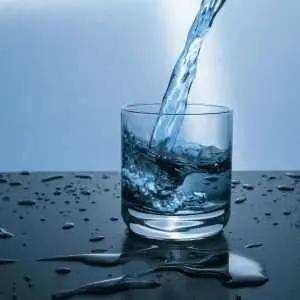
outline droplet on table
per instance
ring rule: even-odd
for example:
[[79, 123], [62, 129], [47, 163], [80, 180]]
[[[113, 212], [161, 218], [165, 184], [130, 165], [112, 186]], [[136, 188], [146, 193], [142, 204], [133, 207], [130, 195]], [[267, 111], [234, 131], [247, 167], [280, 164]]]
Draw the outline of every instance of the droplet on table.
[[23, 206], [32, 206], [36, 205], [37, 202], [34, 200], [20, 200], [22, 201], [18, 201], [18, 205]]
[[72, 228], [76, 225], [72, 222], [66, 222], [62, 227], [62, 229], [67, 230]]
[[278, 222], [274, 222], [273, 225], [274, 226], [278, 226], [280, 224]]
[[230, 182], [235, 185], [236, 185], [240, 184], [240, 180], [236, 179], [234, 179]]
[[0, 178], [0, 184], [3, 184], [8, 182], [6, 179], [2, 178]]
[[45, 183], [48, 182], [59, 180], [64, 178], [64, 176], [50, 176], [52, 177], [48, 177], [41, 180], [41, 181]]
[[243, 184], [242, 187], [247, 190], [253, 190], [254, 188], [254, 186], [250, 184]]
[[53, 192], [53, 195], [57, 196], [61, 195], [61, 192], [57, 190], [58, 191]]
[[99, 236], [95, 236], [90, 238], [89, 241], [92, 242], [97, 242], [102, 241], [105, 237], [100, 235]]
[[86, 196], [90, 196], [92, 193], [90, 191], [86, 190], [82, 191], [81, 190], [81, 194]]
[[283, 191], [293, 191], [294, 189], [294, 187], [293, 186], [285, 185], [278, 185], [277, 188], [278, 190]]
[[284, 210], [283, 213], [283, 215], [287, 215], [285, 216], [291, 215], [291, 211], [289, 210]]
[[266, 217], [267, 216], [271, 216], [271, 212], [265, 212]]
[[109, 192], [111, 190], [109, 188], [105, 188], [103, 189], [105, 192]]
[[77, 174], [73, 177], [81, 179], [91, 179], [94, 177], [92, 175], [86, 174]]
[[9, 232], [3, 228], [0, 228], [0, 239], [6, 239], [14, 237], [14, 234], [10, 232]]
[[56, 267], [55, 272], [60, 275], [65, 275], [71, 272], [71, 269], [67, 267], [59, 267], [61, 268], [57, 268]]
[[241, 204], [245, 202], [247, 199], [246, 197], [242, 196], [243, 197], [238, 197], [234, 202], [237, 204]]
[[2, 199], [4, 201], [9, 201], [10, 199], [10, 197], [8, 196], [3, 196]]
[[248, 244], [244, 247], [249, 248], [257, 248], [263, 246], [263, 243], [251, 243], [249, 244]]
[[10, 182], [9, 185], [13, 187], [20, 186], [21, 184], [21, 182]]
[[291, 178], [296, 179], [300, 179], [300, 172], [288, 172], [286, 173], [285, 174], [285, 175]]
[[20, 175], [27, 176], [31, 175], [30, 174], [30, 172], [28, 171], [22, 171], [21, 170]]
[[85, 208], [79, 208], [80, 213], [81, 212], [84, 212], [88, 210]]
[[120, 220], [116, 217], [111, 217], [110, 220], [113, 221], [117, 221]]

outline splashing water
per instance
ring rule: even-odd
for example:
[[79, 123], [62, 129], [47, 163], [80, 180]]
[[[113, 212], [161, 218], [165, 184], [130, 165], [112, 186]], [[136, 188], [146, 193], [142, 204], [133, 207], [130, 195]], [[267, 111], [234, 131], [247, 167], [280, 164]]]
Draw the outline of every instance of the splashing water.
[[[171, 150], [175, 142], [183, 121], [183, 114], [185, 113], [190, 90], [196, 76], [197, 66], [197, 61], [204, 39], [212, 25], [216, 16], [224, 4], [226, 0], [203, 0], [199, 11], [196, 16], [188, 34], [185, 46], [176, 63], [170, 78], [168, 86], [163, 98], [160, 110], [160, 115], [157, 120], [150, 140], [150, 148], [158, 148], [162, 151], [167, 151]], [[169, 114], [176, 114], [172, 116]]]

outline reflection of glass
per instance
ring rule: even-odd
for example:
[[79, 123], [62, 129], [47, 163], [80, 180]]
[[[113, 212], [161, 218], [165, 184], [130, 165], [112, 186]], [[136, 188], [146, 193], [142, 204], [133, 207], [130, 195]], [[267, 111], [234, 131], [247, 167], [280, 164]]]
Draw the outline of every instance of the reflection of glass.
[[[127, 253], [132, 253], [130, 260], [133, 264], [133, 270], [126, 270], [139, 274], [149, 274], [153, 273], [175, 271], [191, 277], [208, 278], [214, 278], [219, 280], [224, 285], [228, 287], [257, 286], [264, 284], [267, 280], [266, 276], [264, 275], [262, 266], [257, 262], [248, 258], [228, 251], [227, 241], [223, 235], [201, 242], [177, 243], [156, 242], [151, 244], [148, 240], [127, 237], [123, 246], [123, 251]], [[143, 265], [144, 272], [140, 266]], [[148, 249], [145, 252], [141, 249]]]
[[[213, 262], [215, 266], [226, 266], [228, 261], [228, 248], [226, 239], [222, 235], [216, 238], [209, 239], [204, 242], [175, 243], [153, 242], [143, 239], [136, 238], [129, 235], [123, 240], [123, 251], [131, 254], [129, 263], [122, 265], [122, 273], [131, 274], [138, 273], [155, 268], [157, 266], [165, 264], [182, 263], [180, 264], [204, 261], [208, 259], [214, 254], [220, 254], [218, 261]], [[152, 299], [167, 299], [172, 298], [172, 300], [187, 299], [198, 299], [213, 300], [217, 299], [230, 300], [230, 291], [222, 286], [219, 282], [213, 279], [202, 279], [189, 277], [179, 272], [167, 271], [169, 272], [157, 272], [149, 274], [148, 279], [157, 277], [161, 284], [161, 288], [153, 290], [151, 290]], [[143, 252], [142, 249], [152, 247], [151, 250]]]
[[[185, 114], [160, 114], [160, 104], [145, 104], [143, 105], [130, 105], [122, 110], [122, 212], [124, 221], [132, 232], [148, 238], [163, 240], [194, 240], [215, 235], [221, 231], [227, 223], [230, 214], [232, 126], [232, 111], [225, 107], [209, 105], [189, 104]], [[158, 117], [162, 119], [182, 119], [182, 125], [174, 145], [169, 149], [163, 144], [149, 145], [154, 126]]]

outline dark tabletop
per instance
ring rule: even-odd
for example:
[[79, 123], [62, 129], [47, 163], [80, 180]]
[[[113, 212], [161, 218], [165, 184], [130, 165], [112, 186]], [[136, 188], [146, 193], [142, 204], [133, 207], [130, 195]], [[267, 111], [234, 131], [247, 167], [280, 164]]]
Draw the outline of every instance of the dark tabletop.
[[[0, 258], [17, 259], [17, 263], [0, 265], [0, 299], [26, 299], [50, 299], [50, 295], [59, 291], [79, 286], [86, 283], [142, 270], [149, 264], [150, 257], [146, 254], [131, 258], [127, 263], [113, 267], [101, 267], [89, 266], [74, 262], [38, 262], [36, 259], [61, 255], [88, 253], [95, 251], [119, 252], [155, 245], [155, 242], [138, 239], [128, 234], [120, 215], [120, 177], [118, 172], [75, 173], [2, 173], [0, 180], [0, 226], [15, 235], [9, 238], [0, 238]], [[147, 290], [132, 290], [104, 296], [78, 296], [71, 299], [192, 299], [216, 300], [237, 299], [250, 300], [254, 299], [291, 300], [300, 300], [300, 184], [297, 179], [287, 176], [285, 172], [234, 172], [233, 178], [241, 181], [233, 190], [231, 218], [223, 236], [213, 241], [202, 242], [203, 248], [221, 246], [261, 262], [266, 268], [269, 280], [265, 285], [255, 288], [228, 289], [222, 286], [217, 280], [193, 278], [174, 272], [162, 273], [160, 277], [154, 274], [149, 276], [161, 282], [161, 287]], [[70, 267], [71, 273], [64, 275], [59, 275], [54, 271], [59, 267]], [[104, 235], [104, 240], [90, 242], [90, 237]], [[262, 247], [252, 248], [244, 247], [250, 243], [262, 243]], [[244, 194], [248, 199], [244, 202], [239, 204], [234, 201]], [[73, 222], [75, 227], [67, 229], [61, 229], [66, 222]], [[278, 190], [278, 184], [291, 186], [292, 190]], [[244, 189], [243, 182], [254, 186], [253, 190]], [[169, 244], [165, 249], [172, 252], [173, 245]]]

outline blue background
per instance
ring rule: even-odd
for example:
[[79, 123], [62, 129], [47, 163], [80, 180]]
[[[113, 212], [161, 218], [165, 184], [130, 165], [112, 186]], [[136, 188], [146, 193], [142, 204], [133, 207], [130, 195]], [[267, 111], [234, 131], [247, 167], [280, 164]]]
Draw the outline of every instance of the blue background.
[[[0, 0], [0, 170], [10, 171], [23, 169], [36, 170], [87, 170], [118, 169], [120, 165], [120, 108], [122, 104], [160, 101], [176, 58], [183, 46], [188, 28], [199, 6], [199, 0], [27, 0]], [[193, 88], [192, 101], [227, 105], [235, 109], [233, 168], [240, 170], [285, 169], [300, 169], [299, 117], [300, 107], [299, 95], [300, 61], [300, 23], [299, 18], [300, 4], [298, 0], [281, 1], [277, 0], [228, 0], [205, 43], [199, 62], [201, 70]]]

